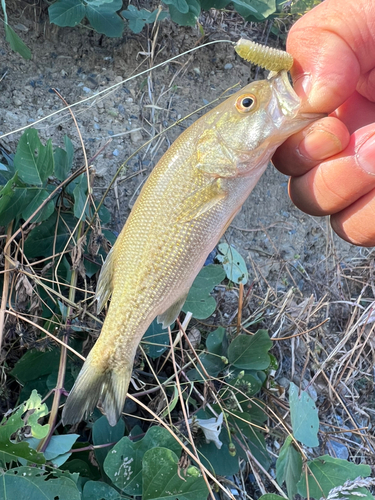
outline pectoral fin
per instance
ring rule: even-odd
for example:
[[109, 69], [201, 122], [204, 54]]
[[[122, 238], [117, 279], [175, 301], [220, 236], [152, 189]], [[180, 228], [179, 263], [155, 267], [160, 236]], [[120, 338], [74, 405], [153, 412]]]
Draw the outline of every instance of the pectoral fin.
[[112, 288], [113, 268], [114, 264], [113, 262], [114, 258], [113, 247], [108, 254], [106, 259], [101, 270], [98, 280], [96, 291], [97, 309], [97, 313], [99, 314], [106, 304], [110, 297], [112, 293]]
[[209, 129], [204, 130], [197, 143], [197, 160], [196, 167], [199, 171], [212, 176], [227, 178], [235, 177], [238, 175], [237, 164], [237, 158], [221, 139], [216, 129]]
[[213, 180], [207, 185], [197, 190], [192, 192], [189, 196], [184, 199], [183, 207], [184, 207], [183, 211], [179, 214], [178, 221], [181, 222], [189, 222], [192, 220], [197, 219], [207, 212], [211, 210], [221, 202], [227, 195], [226, 191], [222, 189], [222, 179], [218, 178]]
[[163, 313], [157, 317], [157, 321], [162, 324], [163, 328], [166, 328], [175, 322], [185, 302], [187, 297], [187, 293], [186, 293], [174, 303]]

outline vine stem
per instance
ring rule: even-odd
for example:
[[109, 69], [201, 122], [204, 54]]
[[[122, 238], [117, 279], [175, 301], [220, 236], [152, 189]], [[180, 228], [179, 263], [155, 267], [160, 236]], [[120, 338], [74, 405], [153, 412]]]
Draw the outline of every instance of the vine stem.
[[4, 333], [6, 307], [7, 303], [9, 290], [9, 286], [10, 264], [10, 245], [9, 247], [8, 242], [11, 238], [13, 225], [13, 221], [12, 220], [8, 225], [7, 229], [7, 233], [6, 244], [4, 250], [4, 273], [3, 290], [0, 309], [0, 353], [1, 351]]

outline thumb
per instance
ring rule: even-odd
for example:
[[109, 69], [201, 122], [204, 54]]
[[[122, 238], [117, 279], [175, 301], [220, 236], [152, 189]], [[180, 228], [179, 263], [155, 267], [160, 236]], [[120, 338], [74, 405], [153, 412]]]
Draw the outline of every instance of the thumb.
[[327, 0], [302, 17], [292, 28], [287, 39], [287, 50], [293, 55], [295, 62], [292, 71], [292, 75], [296, 92], [303, 100], [303, 111], [309, 111], [329, 113], [338, 107], [356, 90], [357, 86], [359, 91], [368, 98], [366, 83], [372, 80], [367, 77], [375, 67], [375, 32], [371, 28], [375, 21], [375, 2], [366, 0]]

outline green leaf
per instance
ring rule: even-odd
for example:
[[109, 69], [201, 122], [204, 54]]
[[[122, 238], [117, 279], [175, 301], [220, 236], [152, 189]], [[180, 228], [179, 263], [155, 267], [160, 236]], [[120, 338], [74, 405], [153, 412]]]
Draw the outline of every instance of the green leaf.
[[227, 342], [225, 329], [223, 327], [219, 327], [214, 331], [209, 334], [206, 340], [206, 346], [209, 353], [215, 354], [222, 357], [225, 353]]
[[[196, 444], [202, 464], [215, 474], [224, 476], [236, 474], [238, 473], [240, 467], [239, 462], [239, 457], [246, 460], [246, 455], [240, 446], [240, 445], [233, 441], [236, 451], [235, 457], [229, 453], [229, 446], [230, 442], [228, 432], [225, 428], [222, 428], [219, 438], [222, 443], [222, 447], [219, 451], [214, 442], [207, 443], [204, 438], [204, 437], [196, 443]], [[196, 415], [199, 418], [211, 418], [213, 415], [207, 411], [200, 410]]]
[[[208, 335], [206, 342], [206, 346], [209, 352], [200, 354], [199, 359], [210, 377], [216, 377], [225, 368], [226, 364], [222, 359], [226, 351], [227, 341], [225, 334], [225, 328], [219, 327], [218, 329]], [[196, 381], [206, 380], [206, 377], [199, 362], [196, 367], [188, 372], [189, 379]]]
[[73, 191], [74, 201], [74, 216], [78, 219], [85, 220], [86, 216], [88, 212], [88, 201], [86, 204], [87, 196], [87, 191], [88, 187], [87, 182], [87, 178], [85, 174], [81, 174], [77, 179], [76, 185]]
[[8, 165], [1, 163], [0, 164], [0, 187], [6, 185], [9, 180], [13, 177], [15, 173], [13, 167], [8, 164]]
[[329, 455], [325, 455], [312, 460], [307, 463], [308, 469], [308, 489], [309, 493], [307, 493], [306, 480], [305, 474], [303, 474], [297, 486], [298, 493], [304, 497], [308, 496], [317, 500], [324, 496], [327, 497], [330, 490], [345, 483], [345, 481], [356, 479], [358, 477], [367, 477], [371, 475], [371, 468], [367, 465], [357, 465], [347, 461], [330, 457]]
[[38, 423], [38, 419], [48, 414], [48, 409], [46, 405], [41, 403], [41, 399], [37, 392], [33, 391], [29, 399], [26, 401], [8, 417], [4, 417], [0, 425], [0, 462], [4, 465], [18, 459], [23, 459], [36, 464], [45, 464], [45, 458], [42, 453], [37, 452], [32, 449], [26, 441], [15, 442], [14, 438], [14, 434], [20, 429], [28, 425], [30, 426], [32, 435], [36, 437], [42, 438], [47, 435], [49, 428], [48, 424], [43, 426]]
[[90, 460], [88, 453], [80, 452], [75, 452], [73, 457], [85, 455], [86, 460], [77, 458], [71, 458], [60, 467], [60, 469], [79, 474], [82, 477], [91, 479], [97, 481], [101, 476], [98, 468], [93, 465]]
[[[261, 372], [252, 370], [247, 370], [231, 369], [226, 379], [229, 384], [233, 387], [239, 390], [243, 393], [248, 397], [252, 397], [259, 392], [263, 384], [264, 380], [259, 377], [260, 373], [265, 373]], [[241, 397], [240, 393], [237, 397]]]
[[200, 363], [197, 363], [197, 367], [188, 371], [188, 376], [191, 381], [203, 381], [207, 379], [207, 378], [200, 364], [201, 363], [210, 377], [215, 377], [222, 371], [223, 371], [226, 365], [223, 361], [220, 356], [213, 355], [208, 353], [203, 353], [199, 355]]
[[52, 436], [45, 452], [44, 453], [46, 460], [51, 461], [54, 467], [61, 467], [69, 458], [73, 454], [68, 450], [71, 450], [75, 441], [81, 436], [76, 434], [68, 434], [64, 435], [60, 435]]
[[28, 60], [31, 59], [31, 51], [22, 40], [8, 24], [4, 23], [6, 38], [10, 45], [13, 50], [21, 55], [24, 59]]
[[53, 174], [54, 168], [53, 150], [51, 140], [48, 140], [46, 146], [43, 146], [35, 129], [30, 128], [24, 132], [19, 141], [17, 147], [16, 154], [14, 158], [14, 165], [19, 176], [25, 183], [33, 185], [42, 186], [44, 185], [49, 176]]
[[64, 181], [67, 177], [70, 169], [69, 166], [68, 159], [68, 155], [66, 151], [64, 149], [57, 147], [53, 152], [54, 158], [55, 170], [54, 174], [60, 181]]
[[259, 425], [252, 417], [250, 413], [235, 411], [231, 412], [236, 416], [231, 416], [229, 420], [239, 428], [242, 434], [246, 439], [246, 443], [252, 454], [266, 470], [270, 467], [271, 459], [266, 447], [265, 439], [263, 433], [257, 429], [254, 425]]
[[[80, 435], [76, 434], [66, 434], [64, 435], [53, 435], [50, 440], [46, 449], [44, 452], [44, 456], [47, 461], [51, 461], [55, 467], [59, 467], [66, 462], [71, 455], [69, 452]], [[40, 439], [29, 438], [27, 441], [33, 449], [37, 449], [38, 444], [39, 446]]]
[[145, 452], [151, 448], [162, 446], [162, 445], [167, 447], [179, 454], [181, 448], [168, 431], [160, 427], [151, 427], [143, 438], [137, 442], [133, 442], [127, 437], [123, 437], [112, 449], [107, 456], [104, 462], [104, 471], [112, 481], [114, 485], [126, 493], [133, 496], [142, 495], [142, 463]]
[[[69, 228], [73, 229], [77, 221], [72, 214], [66, 213], [60, 216], [58, 221], [56, 235], [55, 234], [55, 229], [57, 217], [57, 213], [53, 213], [51, 217], [40, 225], [31, 231], [25, 243], [24, 250], [28, 258], [37, 257], [44, 257], [51, 256], [54, 249], [57, 254], [63, 250], [70, 236], [71, 232]], [[55, 247], [53, 246], [56, 239]]]
[[0, 481], [0, 500], [16, 500], [20, 499], [35, 500], [81, 500], [81, 496], [76, 484], [70, 477], [63, 477], [61, 471], [59, 477], [55, 477], [57, 473], [45, 471], [41, 469], [30, 467], [18, 467], [2, 473]]
[[294, 14], [303, 14], [314, 7], [320, 3], [320, 0], [294, 0], [291, 6], [291, 13]]
[[180, 500], [206, 500], [208, 493], [207, 487], [198, 469], [193, 466], [188, 467], [186, 471], [186, 475], [182, 480], [178, 474], [178, 456], [171, 450], [163, 447], [150, 449], [146, 452], [143, 459], [143, 476], [142, 481], [143, 491], [142, 500], [174, 500], [177, 498]]
[[[93, 445], [101, 445], [109, 443], [117, 443], [124, 436], [125, 430], [125, 424], [124, 420], [120, 419], [114, 427], [110, 426], [106, 417], [104, 415], [95, 421], [92, 431], [93, 435]], [[100, 467], [102, 468], [106, 457], [110, 451], [114, 446], [107, 446], [109, 447], [95, 449], [95, 457]]]
[[59, 0], [48, 7], [50, 22], [62, 27], [65, 26], [73, 27], [80, 23], [85, 15], [85, 7], [81, 0]]
[[309, 447], [315, 447], [319, 445], [319, 441], [317, 436], [319, 428], [319, 424], [318, 411], [313, 400], [311, 398], [306, 391], [301, 391], [301, 396], [298, 395], [299, 391], [297, 386], [291, 381], [289, 391], [289, 397], [291, 420], [294, 438]]
[[119, 494], [116, 490], [107, 484], [100, 481], [87, 481], [85, 484], [83, 489], [82, 500], [120, 500], [124, 498], [123, 496]]
[[282, 497], [276, 494], [270, 493], [266, 494], [265, 494], [260, 497], [259, 500], [284, 500], [284, 497]]
[[[155, 9], [152, 13], [145, 9], [138, 10], [135, 6], [129, 5], [127, 10], [121, 12], [122, 16], [127, 19], [129, 23], [129, 27], [134, 33], [138, 33], [142, 30], [146, 23], [148, 24], [154, 22], [156, 18], [160, 21], [166, 18], [168, 14], [157, 9]], [[160, 14], [157, 16], [158, 12]]]
[[10, 373], [14, 377], [23, 385], [44, 375], [48, 375], [57, 369], [60, 355], [58, 349], [52, 349], [54, 350], [44, 352], [36, 350], [28, 350], [18, 361]]
[[173, 6], [176, 10], [182, 14], [187, 14], [189, 11], [189, 5], [186, 0], [163, 0], [163, 3], [167, 4], [165, 5]]
[[237, 251], [234, 247], [227, 244], [227, 243], [223, 243], [218, 246], [219, 253], [215, 259], [222, 263], [228, 279], [233, 282], [238, 284], [239, 283], [246, 284], [248, 280], [248, 272], [245, 261], [241, 255]]
[[[46, 189], [32, 188], [27, 188], [25, 202], [26, 200], [26, 207], [22, 209], [22, 216], [26, 221], [48, 197], [50, 193]], [[52, 214], [55, 208], [55, 204], [53, 200], [50, 200], [37, 214], [31, 221], [33, 223], [41, 222], [49, 218]], [[15, 188], [15, 195], [19, 191], [24, 191], [24, 188]]]
[[258, 21], [263, 21], [269, 17], [276, 12], [277, 8], [276, 4], [276, 0], [231, 0], [237, 12], [241, 15], [246, 19], [250, 18], [251, 20]]
[[27, 188], [18, 188], [8, 189], [9, 185], [13, 184], [11, 179], [0, 193], [1, 198], [0, 201], [0, 225], [7, 225], [11, 221], [20, 216], [21, 212], [27, 207], [28, 201], [28, 192]]
[[268, 354], [269, 349], [272, 347], [272, 342], [269, 337], [267, 330], [260, 330], [254, 335], [240, 335], [236, 337], [230, 345], [228, 351], [228, 356], [229, 362], [237, 368], [243, 369], [260, 370], [266, 369], [270, 363], [270, 358]]
[[102, 33], [109, 37], [121, 37], [124, 27], [124, 22], [116, 12], [122, 8], [122, 0], [114, 0], [110, 3], [105, 3], [99, 6], [88, 4], [86, 6], [86, 15], [91, 25], [98, 33]]
[[201, 9], [206, 11], [211, 9], [212, 8], [218, 10], [225, 8], [227, 5], [231, 3], [231, 0], [200, 0], [201, 8]]
[[169, 12], [172, 20], [181, 26], [193, 26], [195, 25], [200, 14], [200, 3], [196, 0], [187, 0], [187, 3], [190, 10], [186, 13], [181, 13], [173, 4], [169, 5]]
[[293, 438], [289, 435], [282, 447], [278, 458], [276, 462], [276, 477], [280, 487], [285, 480], [289, 498], [292, 499], [297, 492], [297, 484], [301, 477], [302, 469], [302, 458], [300, 452], [293, 446]]
[[148, 328], [145, 333], [142, 340], [142, 346], [146, 354], [153, 359], [157, 359], [165, 352], [169, 345], [169, 337], [168, 330], [162, 328], [162, 324], [158, 323], [156, 319], [155, 319]]
[[211, 315], [216, 309], [216, 300], [211, 296], [209, 294], [216, 285], [222, 282], [225, 277], [225, 273], [221, 265], [212, 265], [212, 264], [202, 268], [202, 269], [197, 276], [190, 290], [186, 301], [182, 309], [185, 312], [190, 311], [196, 319], [205, 319]]

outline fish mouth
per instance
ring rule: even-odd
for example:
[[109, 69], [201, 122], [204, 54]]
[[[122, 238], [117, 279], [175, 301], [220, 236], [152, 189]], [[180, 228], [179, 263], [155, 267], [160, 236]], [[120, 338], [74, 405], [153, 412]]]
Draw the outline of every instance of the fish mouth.
[[289, 115], [295, 113], [295, 119], [303, 121], [307, 124], [310, 122], [315, 121], [328, 115], [321, 113], [308, 113], [304, 112], [300, 113], [299, 110], [301, 106], [301, 100], [293, 88], [288, 76], [288, 72], [284, 70], [279, 73], [275, 74], [268, 78], [272, 81], [274, 89], [278, 95], [279, 103], [283, 113]]

